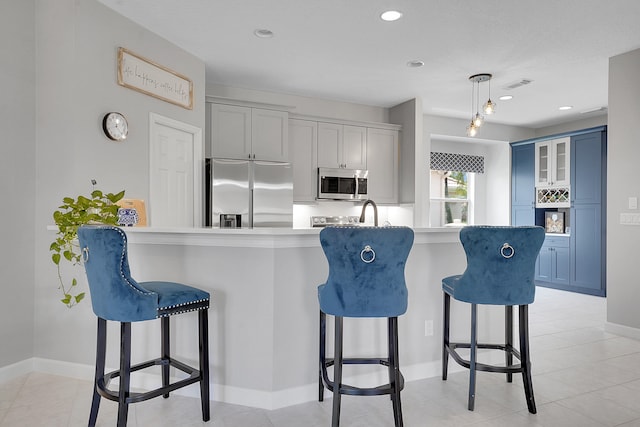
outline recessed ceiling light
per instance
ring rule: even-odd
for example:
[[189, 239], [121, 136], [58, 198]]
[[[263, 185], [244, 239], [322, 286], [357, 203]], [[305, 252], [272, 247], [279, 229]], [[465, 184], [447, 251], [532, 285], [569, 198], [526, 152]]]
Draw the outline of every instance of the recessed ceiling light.
[[403, 14], [401, 12], [393, 10], [383, 12], [380, 16], [382, 20], [387, 21], [395, 21], [401, 18]]
[[417, 68], [421, 67], [425, 65], [424, 61], [420, 60], [412, 60], [408, 62], [407, 63], [406, 65], [411, 68]]
[[569, 110], [573, 108], [572, 106], [562, 106], [558, 108], [558, 109], [562, 111]]
[[505, 101], [514, 99], [512, 95], [504, 95], [500, 97], [499, 96], [499, 100]]
[[265, 29], [257, 29], [254, 31], [254, 35], [260, 38], [270, 38], [274, 36], [274, 34], [271, 30]]

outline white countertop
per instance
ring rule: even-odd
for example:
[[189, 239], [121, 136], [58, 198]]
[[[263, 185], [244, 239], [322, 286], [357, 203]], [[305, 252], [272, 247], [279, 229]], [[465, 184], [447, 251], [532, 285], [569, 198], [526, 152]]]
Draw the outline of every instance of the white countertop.
[[[279, 248], [290, 247], [310, 247], [319, 246], [319, 240], [317, 236], [322, 228], [252, 228], [231, 229], [209, 228], [141, 227], [123, 227], [130, 243], [135, 244], [181, 245], [198, 246], [247, 247]], [[444, 228], [414, 228], [415, 243], [450, 243], [459, 242], [458, 235], [460, 229]]]

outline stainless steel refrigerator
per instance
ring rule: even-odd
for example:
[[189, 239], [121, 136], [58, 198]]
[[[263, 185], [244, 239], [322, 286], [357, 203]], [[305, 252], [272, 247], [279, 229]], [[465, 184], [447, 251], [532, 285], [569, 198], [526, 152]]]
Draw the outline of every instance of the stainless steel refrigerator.
[[207, 159], [207, 196], [208, 200], [207, 225], [224, 228], [283, 227], [292, 227], [293, 219], [293, 189], [291, 164], [287, 163], [252, 160]]

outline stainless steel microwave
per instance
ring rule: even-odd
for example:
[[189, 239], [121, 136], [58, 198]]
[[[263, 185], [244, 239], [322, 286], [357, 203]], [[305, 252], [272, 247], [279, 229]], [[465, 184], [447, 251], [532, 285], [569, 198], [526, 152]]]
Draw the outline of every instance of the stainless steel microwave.
[[347, 200], [364, 200], [368, 198], [367, 193], [367, 184], [368, 170], [359, 170], [336, 168], [318, 168], [318, 199]]

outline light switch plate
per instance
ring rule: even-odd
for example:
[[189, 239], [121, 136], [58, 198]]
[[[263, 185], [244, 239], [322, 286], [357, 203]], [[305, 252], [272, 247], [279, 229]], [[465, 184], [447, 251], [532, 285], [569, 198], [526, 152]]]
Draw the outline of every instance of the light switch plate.
[[628, 200], [628, 209], [637, 209], [638, 207], [638, 198], [636, 197], [629, 197]]

